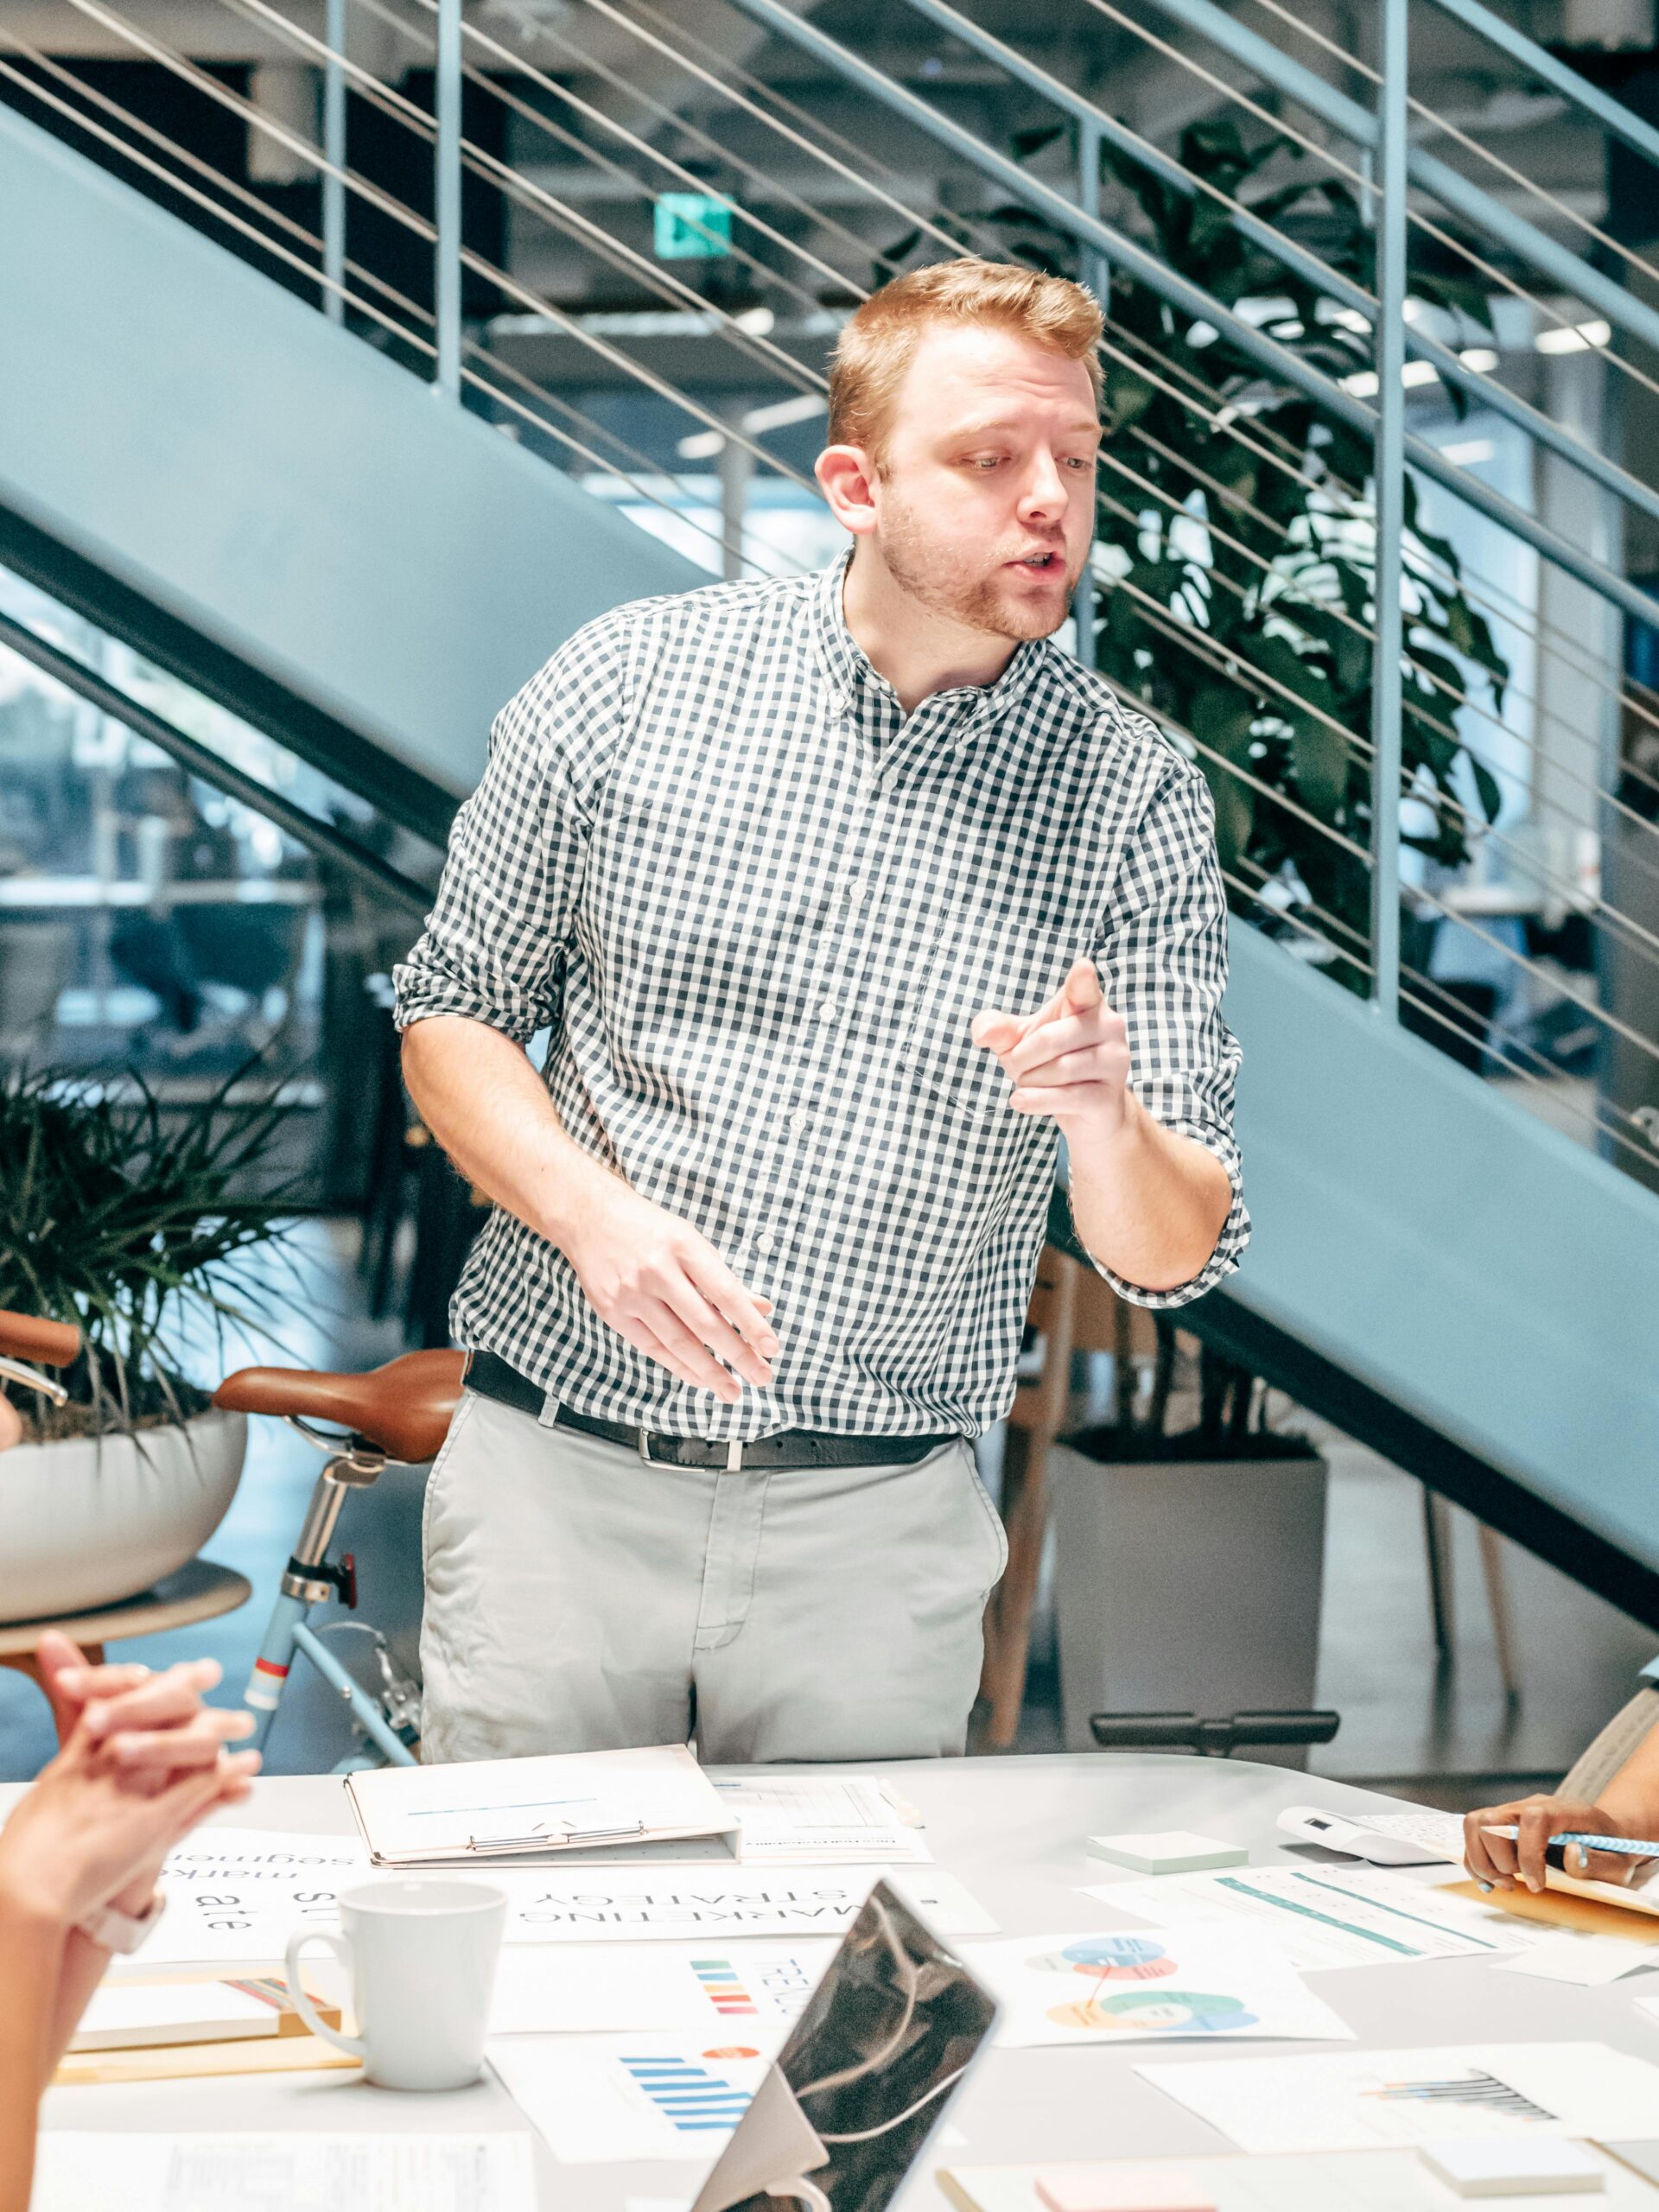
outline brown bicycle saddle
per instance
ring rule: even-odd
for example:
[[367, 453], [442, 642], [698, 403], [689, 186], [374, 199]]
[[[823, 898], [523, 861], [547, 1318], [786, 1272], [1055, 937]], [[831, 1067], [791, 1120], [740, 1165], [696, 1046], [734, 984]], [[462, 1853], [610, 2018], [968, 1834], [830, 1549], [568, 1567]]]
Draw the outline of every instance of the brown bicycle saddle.
[[367, 1373], [339, 1373], [256, 1367], [234, 1372], [213, 1393], [214, 1406], [249, 1414], [308, 1418], [343, 1427], [401, 1462], [417, 1464], [433, 1459], [441, 1446], [461, 1395], [465, 1355], [458, 1351], [434, 1350], [407, 1354]]
[[81, 1349], [79, 1330], [71, 1325], [0, 1308], [0, 1355], [48, 1366], [65, 1366], [74, 1360]]

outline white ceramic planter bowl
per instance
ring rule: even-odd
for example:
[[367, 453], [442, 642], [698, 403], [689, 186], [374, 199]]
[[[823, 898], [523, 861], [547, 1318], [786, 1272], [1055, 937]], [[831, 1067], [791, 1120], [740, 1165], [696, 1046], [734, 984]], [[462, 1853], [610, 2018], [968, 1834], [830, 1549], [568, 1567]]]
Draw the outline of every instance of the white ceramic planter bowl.
[[245, 1416], [212, 1409], [187, 1424], [148, 1428], [137, 1434], [18, 1445], [0, 1459], [0, 1624], [81, 1612], [135, 1596], [193, 1559], [219, 1525], [237, 1491], [245, 1446]]

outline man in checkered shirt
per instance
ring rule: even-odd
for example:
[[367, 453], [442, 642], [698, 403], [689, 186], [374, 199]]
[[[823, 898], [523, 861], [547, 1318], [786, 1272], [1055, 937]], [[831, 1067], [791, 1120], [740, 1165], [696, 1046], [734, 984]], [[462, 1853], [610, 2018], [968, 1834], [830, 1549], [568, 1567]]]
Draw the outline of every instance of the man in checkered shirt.
[[[854, 547], [823, 575], [719, 586], [623, 607], [575, 635], [498, 717], [485, 779], [458, 817], [437, 904], [397, 982], [408, 1085], [437, 1140], [495, 1203], [452, 1307], [469, 1384], [430, 1479], [425, 1508], [427, 1757], [443, 1760], [687, 1740], [710, 1761], [855, 1760], [960, 1751], [981, 1667], [982, 1610], [1007, 1555], [971, 1442], [1007, 1413], [1062, 1133], [1076, 1229], [1103, 1275], [1139, 1303], [1176, 1306], [1230, 1271], [1249, 1234], [1230, 1119], [1238, 1052], [1222, 1020], [1226, 918], [1205, 781], [1164, 738], [1054, 646], [1092, 537], [1101, 315], [1077, 285], [969, 259], [899, 279], [857, 310], [838, 344], [819, 483]], [[524, 1048], [545, 1029], [552, 1039], [542, 1071]]]

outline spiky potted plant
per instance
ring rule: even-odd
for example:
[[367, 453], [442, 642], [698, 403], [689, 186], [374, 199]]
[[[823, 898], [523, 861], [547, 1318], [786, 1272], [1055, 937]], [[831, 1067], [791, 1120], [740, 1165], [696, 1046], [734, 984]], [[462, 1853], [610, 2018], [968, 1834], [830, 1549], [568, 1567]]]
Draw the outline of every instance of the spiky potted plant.
[[224, 1517], [239, 1480], [245, 1443], [244, 1418], [215, 1411], [187, 1375], [192, 1359], [231, 1322], [247, 1323], [266, 1307], [250, 1262], [284, 1234], [277, 1198], [248, 1192], [264, 1173], [284, 1109], [277, 1102], [236, 1103], [246, 1071], [188, 1109], [165, 1108], [141, 1082], [36, 1070], [15, 1072], [0, 1084], [0, 1306], [74, 1323], [82, 1333], [82, 1355], [61, 1376], [70, 1394], [63, 1408], [19, 1402], [26, 1435], [0, 1467], [0, 1622], [78, 1612], [145, 1591], [194, 1556]]

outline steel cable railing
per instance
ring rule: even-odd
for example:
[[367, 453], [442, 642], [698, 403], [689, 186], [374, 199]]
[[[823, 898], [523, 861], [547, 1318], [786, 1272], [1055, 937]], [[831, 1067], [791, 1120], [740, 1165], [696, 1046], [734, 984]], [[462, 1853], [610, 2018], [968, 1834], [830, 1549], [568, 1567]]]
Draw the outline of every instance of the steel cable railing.
[[[883, 271], [881, 244], [811, 205], [810, 192], [768, 174], [764, 162], [722, 140], [719, 116], [736, 117], [776, 140], [779, 161], [805, 156], [845, 185], [855, 185], [866, 216], [903, 220], [926, 250], [959, 251], [965, 241], [995, 251], [1005, 250], [1003, 237], [976, 206], [937, 211], [908, 204], [884, 181], [896, 175], [870, 149], [856, 146], [753, 73], [735, 67], [657, 10], [643, 4], [634, 19], [601, 0], [581, 0], [584, 12], [687, 71], [712, 109], [695, 123], [629, 82], [624, 71], [586, 53], [568, 15], [543, 32], [572, 62], [638, 105], [665, 129], [683, 130], [700, 158], [720, 162], [737, 186], [724, 191], [514, 51], [479, 25], [462, 23], [462, 81], [504, 107], [519, 135], [512, 159], [460, 134], [448, 156], [481, 183], [639, 293], [661, 302], [740, 354], [757, 384], [808, 399], [823, 395], [823, 374], [717, 301], [711, 301], [559, 194], [523, 157], [524, 145], [538, 137], [639, 203], [654, 199], [654, 183], [695, 188], [724, 208], [740, 236], [729, 257], [758, 292], [809, 312], [830, 301], [850, 306]], [[1155, 511], [1166, 507], [1165, 530], [1182, 518], [1214, 536], [1217, 547], [1245, 564], [1260, 582], [1246, 587], [1214, 561], [1193, 563], [1190, 595], [1183, 613], [1128, 588], [1144, 613], [1183, 652], [1215, 654], [1207, 630], [1207, 594], [1220, 591], [1241, 600], [1249, 588], [1271, 596], [1294, 625], [1298, 604], [1315, 605], [1317, 548], [1294, 543], [1268, 512], [1215, 477], [1204, 495], [1211, 502], [1202, 518], [1179, 512], [1154, 477], [1131, 465], [1127, 453], [1194, 472], [1195, 456], [1173, 454], [1136, 426], [1107, 458], [1121, 493]], [[758, 573], [787, 573], [791, 564], [786, 556], [745, 547], [741, 533], [734, 546], [726, 521], [717, 531], [697, 522], [671, 486], [675, 475], [637, 443], [501, 353], [486, 321], [466, 333], [462, 343], [463, 380], [474, 400], [559, 449], [565, 465], [613, 478], [643, 504], [652, 505]], [[1363, 531], [1370, 526], [1367, 487], [1312, 464], [1309, 452], [1282, 435], [1273, 421], [1256, 419], [1249, 394], [1224, 402], [1178, 360], [1156, 359], [1143, 335], [1113, 320], [1103, 348], [1108, 359], [1135, 366], [1205, 424], [1207, 433], [1330, 502], [1333, 518]], [[713, 440], [734, 445], [756, 467], [804, 496], [813, 496], [811, 485], [734, 418], [703, 405], [678, 383], [659, 374], [572, 311], [514, 275], [511, 251], [497, 258], [464, 245], [458, 259], [469, 276], [539, 323], [574, 340], [620, 379], [675, 406]], [[1465, 830], [1479, 828], [1485, 849], [1523, 861], [1523, 872], [1644, 964], [1659, 950], [1659, 937], [1640, 915], [1626, 914], [1510, 835], [1508, 824], [1477, 824], [1466, 802], [1441, 791], [1433, 803], [1450, 811]], [[340, 69], [355, 92], [442, 157], [442, 118], [329, 48], [264, 0], [226, 0], [319, 67]], [[280, 260], [284, 270], [319, 281], [317, 238], [232, 178], [209, 178], [197, 158], [198, 205], [210, 206], [215, 192], [238, 205], [212, 209], [222, 220]], [[375, 208], [436, 252], [439, 226], [412, 208], [392, 212], [383, 188], [340, 163], [328, 164], [315, 149], [221, 85], [199, 87], [274, 139], [359, 203]], [[359, 262], [352, 262], [338, 290], [353, 311], [407, 342], [423, 360], [435, 359], [435, 312]], [[1262, 898], [1272, 883], [1249, 881], [1253, 864], [1243, 859], [1229, 876], [1236, 895], [1287, 928], [1336, 950], [1357, 976], [1374, 977], [1374, 963], [1358, 957], [1363, 940], [1352, 923], [1306, 897], [1298, 913]], [[1422, 911], [1456, 920], [1516, 972], [1580, 1006], [1589, 1019], [1649, 1057], [1656, 1056], [1653, 1042], [1608, 1009], [1582, 1000], [1557, 976], [1472, 925], [1466, 916], [1426, 886], [1408, 893]], [[1460, 695], [1437, 672], [1415, 660], [1408, 617], [1402, 664], [1417, 673], [1431, 696], [1433, 713], [1418, 704], [1412, 710], [1445, 734], [1453, 728], [1471, 757], [1481, 757], [1482, 741], [1471, 742], [1462, 726], [1471, 717], [1515, 744], [1522, 734], [1471, 686]], [[1357, 764], [1376, 766], [1374, 741], [1307, 699], [1298, 697], [1277, 677], [1233, 651], [1231, 668], [1217, 664], [1217, 674], [1262, 699], [1269, 721], [1275, 704], [1310, 717], [1342, 741]], [[1237, 776], [1252, 785], [1261, 805], [1284, 808], [1357, 866], [1373, 866], [1364, 845], [1337, 830], [1284, 791], [1250, 775], [1165, 715], [1160, 718], [1218, 775]], [[1659, 829], [1594, 776], [1555, 759], [1549, 766], [1556, 784], [1624, 822], [1636, 842], [1627, 859], [1639, 875], [1655, 876], [1646, 842]], [[1611, 678], [1579, 640], [1557, 631], [1564, 665], [1576, 653], [1585, 682], [1656, 727], [1654, 710]], [[1495, 1033], [1485, 1046], [1488, 1060], [1535, 1084], [1541, 1057], [1522, 1038]], [[1433, 979], [1415, 973], [1402, 999], [1425, 1019], [1458, 1025]], [[1374, 296], [1329, 271], [1328, 299], [1368, 330], [1376, 306]], [[1278, 552], [1261, 551], [1229, 531], [1222, 516], [1230, 509], [1255, 530], [1277, 529]], [[1194, 191], [1223, 215], [1249, 217], [1247, 205], [1203, 180], [1194, 180]], [[1553, 626], [1534, 608], [1512, 607], [1541, 655], [1551, 648]], [[1465, 566], [1461, 584], [1471, 601], [1496, 610], [1502, 589]], [[130, 42], [191, 82], [195, 75], [187, 58], [157, 52], [163, 43], [145, 33]], [[1629, 1120], [1604, 1101], [1592, 1103], [1589, 1116], [1611, 1142], [1640, 1142], [1608, 1122]], [[1580, 818], [1556, 791], [1535, 791], [1534, 815]], [[1346, 632], [1369, 638], [1370, 626], [1335, 603], [1325, 610]], [[412, 50], [440, 60], [439, 42], [415, 26], [403, 25]], [[74, 4], [106, 23], [123, 20], [104, 0], [74, 0]], [[1103, 505], [1122, 520], [1141, 513], [1103, 486]], [[1510, 707], [1537, 707], [1535, 695], [1511, 685]], [[1103, 594], [1125, 588], [1103, 563], [1098, 582]], [[448, 0], [421, 0], [426, 16], [435, 24]], [[777, 220], [745, 204], [745, 194], [759, 200], [764, 193]], [[1282, 237], [1308, 276], [1307, 250]], [[800, 239], [788, 234], [791, 220], [819, 226]], [[378, 17], [391, 13], [376, 0], [356, 0]], [[1218, 95], [1238, 105], [1236, 90], [1216, 79]], [[1659, 789], [1659, 781], [1632, 767], [1637, 783]], [[149, 173], [180, 188], [161, 162]], [[1170, 160], [1142, 139], [1141, 146], [1148, 159]], [[1401, 787], [1405, 799], [1421, 797], [1407, 779]], [[1116, 14], [1104, 0], [1089, 0], [1100, 14]], [[1282, 131], [1284, 118], [1264, 113], [1264, 122]], [[161, 136], [150, 125], [146, 144], [157, 149]], [[559, 118], [543, 111], [537, 100], [557, 103]], [[128, 127], [145, 137], [137, 118], [127, 117]], [[118, 105], [103, 95], [106, 121]], [[174, 149], [183, 167], [193, 166], [184, 149]], [[76, 95], [95, 105], [77, 80]]]

